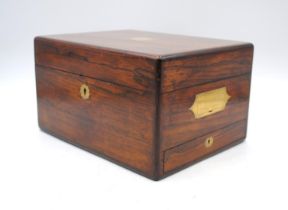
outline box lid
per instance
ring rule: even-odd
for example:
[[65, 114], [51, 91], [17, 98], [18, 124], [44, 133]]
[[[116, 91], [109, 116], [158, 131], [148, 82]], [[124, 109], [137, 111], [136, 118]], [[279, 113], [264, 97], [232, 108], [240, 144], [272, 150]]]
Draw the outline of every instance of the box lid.
[[78, 44], [87, 45], [90, 47], [103, 48], [118, 52], [124, 52], [129, 54], [133, 54], [156, 59], [163, 59], [172, 57], [176, 57], [194, 54], [212, 52], [221, 49], [232, 49], [252, 44], [243, 42], [223, 40], [207, 38], [195, 37], [179, 35], [175, 35], [132, 30], [119, 30], [116, 31], [92, 32], [88, 33], [66, 34], [42, 36], [49, 39], [53, 39]]

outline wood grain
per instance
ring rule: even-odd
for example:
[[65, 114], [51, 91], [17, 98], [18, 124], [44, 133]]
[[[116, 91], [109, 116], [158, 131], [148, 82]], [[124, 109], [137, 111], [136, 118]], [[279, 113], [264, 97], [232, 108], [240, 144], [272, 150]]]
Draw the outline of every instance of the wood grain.
[[248, 44], [244, 42], [200, 37], [179, 35], [132, 30], [117, 30], [115, 31], [108, 31], [84, 33], [50, 35], [42, 37], [43, 38], [68, 43], [73, 43], [73, 45], [90, 46], [88, 47], [100, 49], [103, 51], [112, 51], [127, 55], [132, 55], [140, 57], [145, 57], [155, 59], [159, 59], [178, 58], [193, 54], [207, 53], [225, 50], [242, 48]]
[[[163, 174], [168, 173], [176, 169], [192, 163], [206, 156], [206, 155], [210, 155], [214, 153], [218, 150], [237, 141], [244, 139], [246, 134], [246, 130], [245, 121], [239, 121], [216, 131], [208, 133], [203, 136], [198, 137], [190, 141], [178, 146], [165, 151], [164, 158], [164, 163]], [[212, 136], [214, 140], [212, 146], [207, 148], [204, 143], [206, 138]]]
[[39, 37], [35, 39], [35, 61], [37, 65], [49, 67], [80, 75], [84, 75], [95, 79], [112, 83], [131, 88], [148, 91], [154, 91], [157, 72], [156, 71], [156, 61], [149, 58], [142, 57], [98, 49], [93, 48], [81, 45], [78, 45]]
[[[155, 115], [154, 96], [152, 93], [148, 94], [144, 91], [126, 88], [109, 83], [100, 81], [47, 68], [36, 66], [38, 108], [39, 124], [42, 129], [62, 138], [91, 149], [96, 152], [100, 152], [109, 157], [138, 170], [143, 172], [147, 176], [153, 176], [153, 155], [154, 115]], [[82, 99], [79, 92], [80, 85], [84, 83], [90, 88], [90, 97], [87, 101]]]
[[[249, 43], [212, 39], [127, 30], [106, 32], [55, 35], [36, 37], [34, 42], [35, 54], [37, 94], [39, 126], [42, 130], [77, 146], [104, 157], [154, 180], [160, 179], [179, 169], [220, 150], [244, 138], [246, 134], [253, 53], [253, 45]], [[225, 86], [231, 97], [223, 111], [211, 115], [197, 120], [189, 109], [194, 102], [196, 94]], [[203, 139], [208, 135], [214, 135], [216, 139], [213, 149], [203, 150]], [[88, 100], [81, 99], [79, 87], [83, 84], [88, 85], [90, 92], [90, 96]]]
[[[195, 137], [200, 136], [215, 130], [219, 129], [237, 121], [242, 120], [247, 118], [249, 95], [249, 91], [250, 75], [245, 75], [230, 79], [222, 80], [215, 82], [183, 89], [169, 93], [163, 94], [161, 104], [161, 127], [160, 134], [162, 139], [162, 149], [165, 150], [172, 147], [195, 138]], [[210, 90], [216, 89], [222, 87], [227, 87], [227, 92], [231, 97], [228, 102], [225, 109], [222, 111], [200, 119], [196, 119], [193, 113], [189, 109], [194, 102], [196, 94]]]
[[161, 85], [161, 93], [170, 92], [179, 89], [202, 84], [212, 81], [231, 77], [238, 76], [251, 72], [253, 53], [253, 47], [249, 44], [248, 44], [242, 48], [236, 50], [222, 51], [215, 53], [211, 53], [199, 54], [179, 59], [170, 59], [163, 61], [162, 66], [163, 70], [162, 78], [163, 76], [163, 81]]

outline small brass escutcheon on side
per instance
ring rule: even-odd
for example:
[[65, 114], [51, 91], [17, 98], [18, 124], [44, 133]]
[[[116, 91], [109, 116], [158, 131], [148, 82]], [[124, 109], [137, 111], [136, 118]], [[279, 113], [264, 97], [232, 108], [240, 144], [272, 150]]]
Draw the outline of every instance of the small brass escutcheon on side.
[[90, 95], [90, 91], [88, 86], [86, 84], [82, 84], [80, 87], [80, 94], [82, 98], [82, 99], [86, 100], [89, 99]]
[[206, 139], [204, 143], [205, 147], [207, 148], [212, 146], [214, 141], [214, 138], [211, 136], [207, 138]]
[[195, 100], [193, 104], [189, 109], [190, 110], [194, 113], [195, 118], [198, 119], [203, 117], [208, 116], [221, 111], [224, 110], [228, 101], [231, 97], [227, 92], [227, 88], [225, 87], [224, 87], [216, 89], [200, 93], [196, 95]]

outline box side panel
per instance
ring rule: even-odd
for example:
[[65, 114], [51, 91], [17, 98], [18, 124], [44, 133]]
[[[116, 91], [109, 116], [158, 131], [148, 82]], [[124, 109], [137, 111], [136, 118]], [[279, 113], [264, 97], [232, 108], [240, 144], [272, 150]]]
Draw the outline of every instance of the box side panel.
[[[248, 45], [243, 48], [231, 51], [221, 51], [214, 53], [195, 55], [188, 57], [162, 61], [162, 72], [160, 104], [160, 126], [159, 130], [160, 152], [160, 160], [159, 173], [164, 176], [178, 168], [189, 165], [203, 157], [209, 156], [220, 150], [244, 139], [246, 135], [250, 92], [251, 74], [253, 55], [253, 45]], [[215, 134], [216, 142], [213, 147], [206, 150], [203, 149], [203, 138], [210, 134]], [[178, 147], [186, 151], [178, 156], [178, 152], [174, 153]], [[200, 147], [194, 148], [195, 142], [202, 142]], [[216, 140], [220, 137], [223, 136], [223, 140]], [[186, 146], [190, 149], [185, 150]]]
[[[39, 126], [45, 131], [68, 142], [109, 158], [122, 165], [131, 168], [148, 177], [153, 177], [154, 163], [154, 145], [153, 141], [155, 118], [155, 96], [153, 92], [150, 92], [128, 88], [111, 83], [69, 73], [59, 70], [36, 65], [37, 94], [38, 100], [38, 110]], [[81, 99], [80, 88], [83, 83], [89, 88], [89, 99]]]
[[[249, 94], [250, 74], [245, 75], [233, 78], [205, 84], [163, 94], [162, 99], [161, 122], [161, 126], [162, 149], [166, 150], [167, 149], [173, 147], [209, 132], [222, 128], [232, 123], [246, 119], [248, 111]], [[226, 88], [228, 100], [223, 110], [198, 118], [195, 113], [191, 108], [196, 104], [197, 95], [213, 90], [218, 90], [222, 88]], [[213, 103], [207, 105], [213, 109]], [[215, 100], [217, 106], [218, 100], [217, 96]]]
[[216, 51], [211, 53], [204, 53], [197, 55], [187, 56], [177, 59], [164, 60], [162, 67], [163, 69], [163, 81], [161, 87], [161, 92], [163, 93], [185, 88], [210, 82], [217, 80], [222, 79], [233, 77], [245, 74], [251, 72], [251, 67], [253, 51], [253, 47], [251, 44], [247, 44], [238, 49], [220, 51]]

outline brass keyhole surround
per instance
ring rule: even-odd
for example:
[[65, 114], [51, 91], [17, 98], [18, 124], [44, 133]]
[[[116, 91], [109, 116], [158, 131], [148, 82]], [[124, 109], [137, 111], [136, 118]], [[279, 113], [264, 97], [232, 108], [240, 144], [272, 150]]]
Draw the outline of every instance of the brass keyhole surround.
[[211, 136], [207, 138], [206, 139], [204, 143], [205, 147], [207, 148], [212, 146], [214, 142], [214, 138]]
[[89, 99], [90, 95], [90, 91], [88, 86], [86, 84], [82, 84], [80, 88], [80, 94], [82, 98], [82, 99], [86, 100]]

